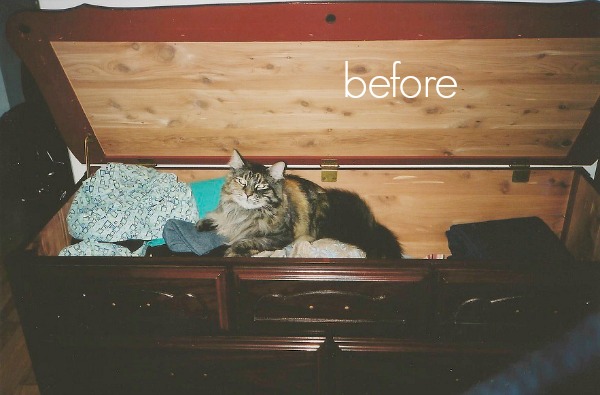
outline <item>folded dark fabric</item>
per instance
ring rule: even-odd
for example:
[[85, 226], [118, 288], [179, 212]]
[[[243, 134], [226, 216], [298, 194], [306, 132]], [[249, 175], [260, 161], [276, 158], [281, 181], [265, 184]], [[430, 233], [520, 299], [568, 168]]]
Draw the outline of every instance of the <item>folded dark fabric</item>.
[[192, 252], [198, 255], [204, 255], [226, 243], [226, 240], [215, 232], [211, 231], [200, 232], [195, 228], [195, 224], [185, 221], [175, 219], [171, 219], [166, 222], [163, 231], [163, 237], [169, 249], [174, 252], [184, 253], [185, 252]]
[[[145, 242], [146, 241], [142, 240], [132, 239], [134, 240], [129, 240], [113, 242], [112, 244], [113, 244], [127, 248], [130, 252], [133, 252], [141, 248]], [[82, 242], [83, 240], [71, 237], [71, 243], [69, 244], [73, 245]]]
[[525, 217], [454, 225], [447, 231], [448, 245], [454, 259], [473, 259], [526, 260], [532, 262], [559, 262], [572, 260], [572, 256], [560, 240], [546, 224], [539, 217]]

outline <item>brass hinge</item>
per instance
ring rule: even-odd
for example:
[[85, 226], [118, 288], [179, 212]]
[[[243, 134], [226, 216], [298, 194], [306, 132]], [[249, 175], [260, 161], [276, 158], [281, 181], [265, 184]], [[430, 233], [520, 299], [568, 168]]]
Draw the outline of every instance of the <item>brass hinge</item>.
[[513, 171], [512, 178], [512, 182], [517, 183], [524, 183], [529, 181], [530, 177], [531, 170], [529, 165], [525, 164], [513, 164], [515, 165], [510, 165], [510, 167]]
[[321, 168], [321, 182], [337, 182], [337, 176], [339, 165], [337, 159], [323, 159], [320, 166]]

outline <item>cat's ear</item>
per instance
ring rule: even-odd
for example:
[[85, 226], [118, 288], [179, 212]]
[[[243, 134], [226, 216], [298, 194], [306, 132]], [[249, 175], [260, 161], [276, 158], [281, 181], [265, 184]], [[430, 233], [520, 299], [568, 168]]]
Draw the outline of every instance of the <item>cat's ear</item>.
[[245, 162], [244, 160], [237, 150], [233, 150], [233, 151], [232, 155], [228, 164], [231, 168], [236, 169], [240, 169], [245, 166]]
[[283, 178], [286, 165], [285, 162], [278, 162], [274, 164], [269, 168], [269, 173], [271, 177], [277, 180], [279, 180]]

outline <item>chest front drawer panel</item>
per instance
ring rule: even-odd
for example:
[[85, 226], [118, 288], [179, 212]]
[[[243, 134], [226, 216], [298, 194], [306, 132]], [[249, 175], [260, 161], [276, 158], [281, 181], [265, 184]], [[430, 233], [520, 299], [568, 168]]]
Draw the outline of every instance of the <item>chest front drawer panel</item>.
[[549, 338], [567, 330], [600, 307], [600, 293], [597, 286], [599, 277], [596, 270], [577, 270], [559, 269], [555, 268], [545, 270], [514, 270], [439, 269], [439, 286], [436, 302], [436, 314], [440, 329], [446, 329], [445, 334], [451, 336], [471, 336], [520, 340]]
[[44, 394], [61, 395], [158, 395], [175, 394], [179, 395], [196, 394], [314, 394], [318, 393], [318, 366], [323, 338], [302, 338], [298, 339], [280, 338], [178, 338], [167, 341], [138, 338], [125, 339], [115, 342], [98, 339], [70, 345], [48, 345], [45, 354], [47, 360], [44, 366]]
[[476, 383], [499, 371], [518, 358], [518, 352], [506, 349], [502, 350], [478, 344], [445, 344], [412, 342], [381, 339], [361, 339], [341, 338], [335, 340], [340, 352], [336, 360], [336, 386], [338, 394], [379, 394], [421, 394], [425, 395], [436, 394], [460, 394]]
[[428, 313], [430, 306], [430, 272], [424, 268], [362, 268], [358, 270], [350, 268], [320, 267], [316, 265], [308, 267], [290, 266], [286, 267], [234, 268], [237, 296], [237, 322], [240, 330], [255, 332], [267, 332], [284, 329], [294, 331], [320, 331], [327, 330], [331, 333], [345, 333], [351, 331], [366, 333], [386, 332], [392, 335], [404, 335], [410, 333], [424, 333]]
[[25, 264], [20, 268], [26, 285], [22, 298], [25, 311], [23, 319], [36, 335], [63, 337], [93, 334], [111, 334], [118, 335], [130, 333], [165, 335], [189, 335], [219, 332], [228, 329], [224, 275], [224, 267], [200, 267], [194, 268], [172, 267], [139, 267], [111, 265], [96, 266], [80, 265]]

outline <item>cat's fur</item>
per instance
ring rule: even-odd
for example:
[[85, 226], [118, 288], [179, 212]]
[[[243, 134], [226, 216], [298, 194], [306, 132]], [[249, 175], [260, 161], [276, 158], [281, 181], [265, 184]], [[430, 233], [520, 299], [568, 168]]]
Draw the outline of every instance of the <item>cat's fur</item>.
[[296, 240], [306, 240], [311, 241], [321, 238], [330, 238], [354, 245], [365, 251], [368, 258], [402, 258], [402, 248], [390, 230], [377, 222], [367, 204], [355, 193], [337, 189], [325, 189], [312, 182], [297, 176], [285, 174], [285, 162], [274, 163], [270, 168], [244, 160], [238, 152], [234, 151], [229, 164], [231, 168], [221, 192], [220, 202], [216, 210], [208, 214], [206, 218], [196, 223], [199, 231], [215, 230], [229, 241], [225, 256], [250, 256], [261, 251], [280, 249]]

